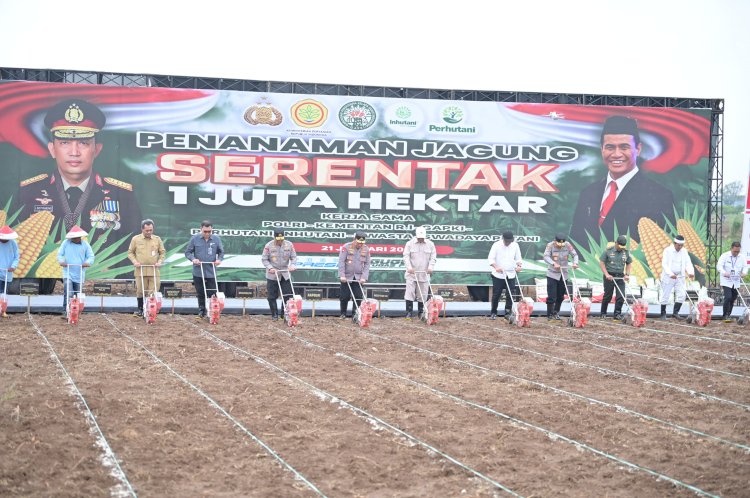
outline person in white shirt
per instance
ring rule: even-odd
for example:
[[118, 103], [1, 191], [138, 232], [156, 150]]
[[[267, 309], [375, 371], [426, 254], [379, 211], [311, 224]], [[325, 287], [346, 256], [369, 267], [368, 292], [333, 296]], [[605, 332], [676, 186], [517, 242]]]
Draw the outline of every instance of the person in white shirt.
[[662, 292], [660, 304], [661, 304], [661, 314], [660, 319], [667, 320], [666, 309], [669, 298], [674, 289], [675, 294], [675, 300], [673, 309], [672, 318], [680, 320], [679, 312], [686, 295], [685, 277], [694, 278], [693, 265], [691, 261], [687, 250], [684, 248], [685, 240], [682, 235], [676, 235], [673, 241], [673, 246], [669, 246], [664, 249], [662, 261], [661, 288]]
[[507, 231], [502, 234], [502, 241], [495, 242], [491, 248], [488, 258], [488, 263], [493, 269], [492, 274], [493, 290], [491, 302], [491, 312], [490, 319], [495, 320], [497, 316], [497, 311], [499, 300], [504, 289], [506, 293], [505, 312], [505, 318], [508, 319], [512, 309], [513, 295], [517, 294], [517, 284], [516, 272], [520, 271], [522, 267], [522, 259], [519, 245], [515, 242], [512, 232]]
[[720, 277], [720, 283], [722, 287], [724, 295], [723, 306], [723, 321], [727, 323], [731, 322], [731, 315], [735, 300], [737, 299], [739, 287], [741, 286], [741, 278], [747, 275], [748, 269], [746, 258], [740, 255], [741, 243], [736, 241], [731, 244], [731, 250], [722, 254], [719, 259], [716, 267]]
[[405, 295], [406, 319], [412, 319], [414, 300], [418, 302], [418, 316], [423, 315], [424, 303], [428, 298], [430, 287], [429, 282], [436, 263], [436, 248], [433, 242], [427, 239], [426, 228], [418, 227], [415, 232], [415, 237], [408, 241], [404, 249], [403, 258], [406, 269], [405, 277], [406, 283]]

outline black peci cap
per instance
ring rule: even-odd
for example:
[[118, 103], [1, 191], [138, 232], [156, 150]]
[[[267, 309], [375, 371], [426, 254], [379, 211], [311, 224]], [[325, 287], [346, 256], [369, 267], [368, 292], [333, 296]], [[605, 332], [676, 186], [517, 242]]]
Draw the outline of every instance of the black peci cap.
[[636, 143], [640, 143], [640, 138], [637, 123], [635, 119], [620, 115], [616, 115], [608, 118], [603, 125], [602, 132], [602, 143], [604, 135], [612, 134], [615, 135], [632, 135], [634, 138]]
[[358, 230], [357, 232], [356, 230], [354, 237], [358, 240], [364, 240], [366, 239], [366, 235], [364, 231]]
[[502, 238], [505, 240], [513, 240], [514, 238], [513, 233], [510, 231], [505, 231], [504, 233], [503, 231]]
[[283, 236], [285, 235], [284, 229], [281, 227], [277, 227], [279, 226], [275, 227], [274, 226], [273, 233], [274, 237]]
[[627, 243], [627, 238], [623, 235], [622, 235], [618, 237], [616, 241], [618, 245], [625, 246]]
[[566, 241], [566, 237], [565, 234], [561, 233], [557, 233], [555, 236], [555, 241], [558, 242], [564, 242]]

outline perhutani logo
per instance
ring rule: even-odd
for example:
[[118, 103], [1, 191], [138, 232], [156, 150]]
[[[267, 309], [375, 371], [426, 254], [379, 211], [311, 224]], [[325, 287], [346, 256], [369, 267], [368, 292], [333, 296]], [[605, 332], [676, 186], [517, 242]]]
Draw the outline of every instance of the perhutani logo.
[[291, 116], [294, 122], [301, 127], [310, 128], [320, 127], [326, 120], [328, 116], [328, 110], [324, 104], [312, 99], [305, 99], [294, 104], [291, 108]]
[[277, 126], [283, 122], [283, 116], [280, 110], [264, 100], [264, 97], [261, 102], [257, 103], [246, 110], [243, 116], [246, 122], [253, 125], [262, 125]]
[[401, 133], [410, 133], [417, 129], [423, 120], [421, 110], [415, 106], [398, 103], [388, 107], [385, 112], [385, 123], [390, 128]]
[[463, 109], [457, 106], [447, 106], [441, 110], [441, 115], [443, 122], [448, 123], [448, 125], [438, 124], [431, 124], [427, 127], [429, 132], [459, 134], [472, 134], [476, 133], [476, 126], [461, 126], [457, 124], [464, 120], [465, 116]]
[[464, 116], [463, 110], [457, 106], [447, 106], [442, 111], [442, 119], [447, 123], [452, 124], [456, 124], [462, 121]]
[[352, 130], [358, 131], [367, 129], [375, 123], [377, 117], [375, 109], [370, 105], [365, 102], [359, 101], [354, 101], [346, 104], [339, 110], [339, 119], [343, 125]]
[[432, 132], [453, 133], [476, 133], [476, 127], [449, 126], [447, 125], [444, 126], [440, 125], [429, 125], [428, 130]]

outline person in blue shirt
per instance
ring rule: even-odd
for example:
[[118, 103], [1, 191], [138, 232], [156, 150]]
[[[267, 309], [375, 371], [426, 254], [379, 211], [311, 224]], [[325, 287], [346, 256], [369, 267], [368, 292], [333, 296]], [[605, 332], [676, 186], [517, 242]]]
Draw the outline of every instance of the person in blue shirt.
[[[0, 228], [0, 291], [3, 295], [7, 293], [7, 286], [13, 279], [13, 273], [18, 266], [20, 256], [18, 246], [15, 240], [18, 234], [7, 225]], [[7, 314], [4, 310], [1, 317], [7, 318]]]
[[184, 256], [193, 263], [193, 282], [198, 299], [199, 311], [197, 318], [201, 319], [206, 316], [206, 297], [211, 297], [218, 290], [214, 265], [219, 266], [223, 260], [224, 252], [220, 238], [213, 234], [212, 222], [205, 220], [201, 224], [201, 232], [190, 239]]
[[58, 251], [57, 258], [58, 262], [63, 268], [63, 319], [67, 319], [68, 292], [69, 288], [72, 293], [77, 293], [81, 291], [81, 287], [85, 279], [85, 268], [91, 266], [94, 262], [95, 257], [92, 249], [88, 242], [82, 239], [89, 234], [77, 225], [74, 225], [66, 235], [66, 239], [61, 245]]

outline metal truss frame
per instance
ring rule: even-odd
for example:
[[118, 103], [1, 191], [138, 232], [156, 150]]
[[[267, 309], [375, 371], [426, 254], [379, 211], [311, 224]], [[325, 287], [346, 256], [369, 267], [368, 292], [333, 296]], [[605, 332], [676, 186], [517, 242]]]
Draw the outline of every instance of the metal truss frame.
[[718, 277], [713, 269], [721, 253], [721, 236], [723, 216], [722, 192], [723, 188], [723, 123], [724, 99], [603, 95], [585, 94], [493, 91], [481, 90], [447, 90], [423, 88], [405, 88], [353, 85], [289, 82], [246, 80], [236, 79], [155, 75], [146, 75], [85, 71], [12, 68], [0, 68], [0, 80], [13, 80], [104, 85], [131, 87], [156, 87], [227, 90], [268, 93], [290, 93], [314, 95], [364, 96], [397, 98], [472, 101], [573, 104], [580, 105], [633, 106], [693, 109], [711, 109], [711, 136], [709, 156], [707, 215], [707, 282], [709, 286], [718, 286]]

